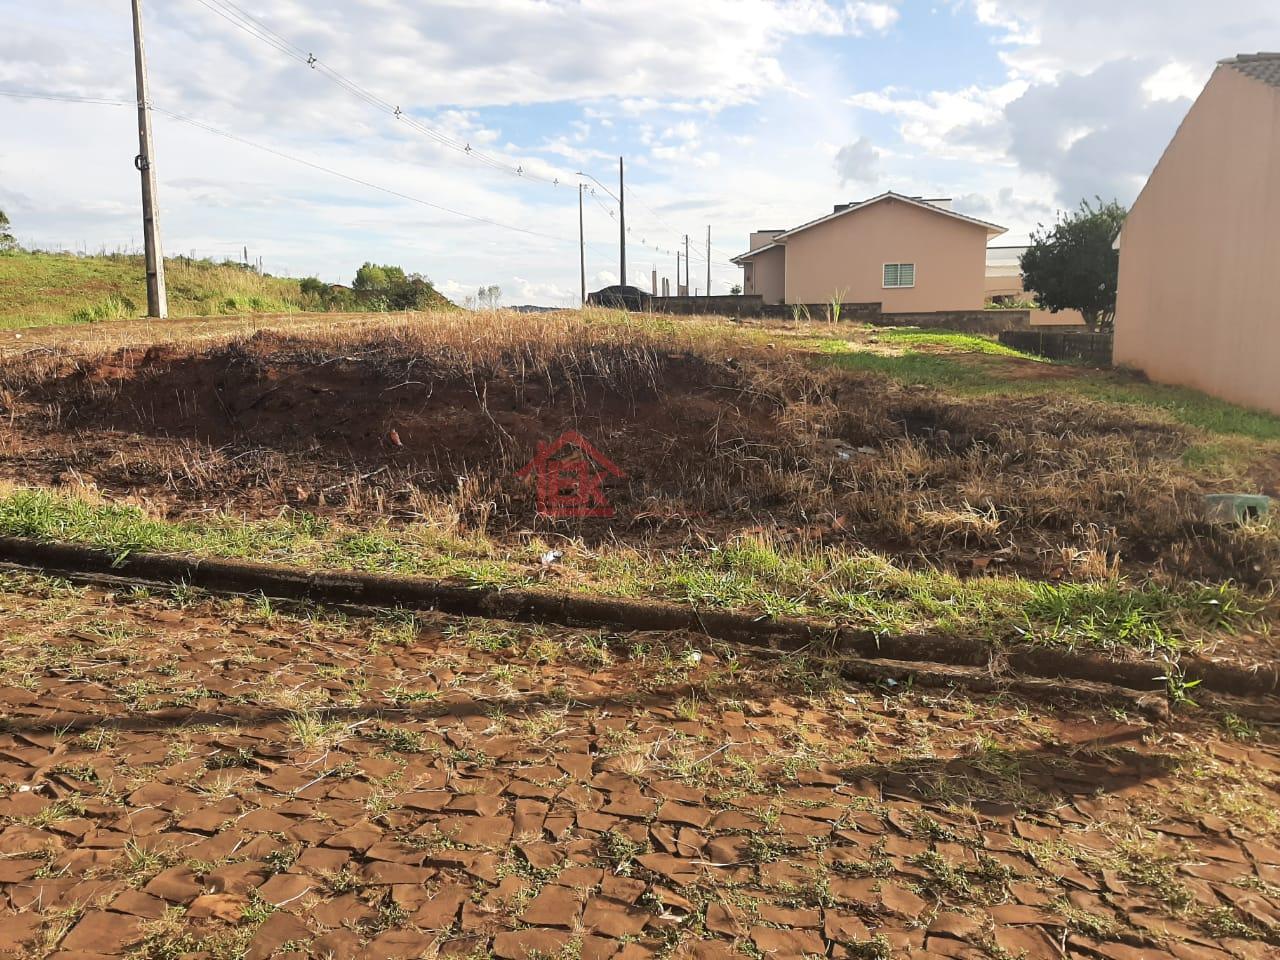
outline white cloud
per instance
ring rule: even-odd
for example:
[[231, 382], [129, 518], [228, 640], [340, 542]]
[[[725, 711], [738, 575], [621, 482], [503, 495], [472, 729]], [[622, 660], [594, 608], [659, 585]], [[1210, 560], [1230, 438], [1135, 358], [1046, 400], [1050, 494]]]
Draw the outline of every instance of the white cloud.
[[1038, 176], [1048, 185], [1047, 199], [1066, 207], [1097, 194], [1131, 202], [1219, 58], [1266, 45], [1280, 27], [1280, 11], [1271, 0], [1242, 0], [1234, 5], [1213, 7], [1198, 0], [1116, 3], [1111, 0], [965, 0], [980, 23], [999, 29], [998, 44], [1007, 75], [1000, 83], [905, 96], [891, 88], [854, 94], [850, 104], [897, 118], [901, 139], [937, 158], [984, 160], [1009, 168], [1008, 175], [1028, 183]]
[[922, 97], [903, 96], [893, 87], [853, 94], [846, 101], [854, 107], [895, 117], [899, 122], [899, 135], [908, 143], [941, 155], [971, 153], [982, 145], [955, 140], [952, 136], [958, 129], [995, 121], [1007, 105], [1026, 90], [1026, 82], [1014, 80], [994, 87], [969, 86], [955, 91], [933, 91]]

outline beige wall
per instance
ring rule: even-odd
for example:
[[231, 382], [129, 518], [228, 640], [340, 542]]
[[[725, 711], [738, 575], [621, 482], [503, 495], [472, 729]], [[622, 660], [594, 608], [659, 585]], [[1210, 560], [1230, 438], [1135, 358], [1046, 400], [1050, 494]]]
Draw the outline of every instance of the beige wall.
[[1076, 326], [1085, 327], [1084, 316], [1077, 310], [1062, 310], [1055, 313], [1042, 309], [1034, 309], [1030, 311], [1029, 322], [1031, 326]]
[[1021, 274], [1015, 270], [1011, 275], [996, 275], [988, 272], [984, 280], [984, 293], [986, 297], [1001, 296], [1022, 296], [1024, 292]]
[[[987, 229], [890, 198], [806, 230], [786, 239], [785, 299], [787, 303], [824, 303], [838, 293], [844, 302], [882, 302], [885, 312], [983, 309]], [[884, 289], [882, 267], [890, 261], [916, 264], [916, 287], [907, 289]]]
[[744, 272], [744, 293], [762, 295], [766, 304], [783, 303], [786, 251], [780, 246], [751, 258], [751, 269]]
[[784, 231], [780, 229], [770, 229], [750, 233], [747, 250], [754, 250], [768, 243], [776, 236]]
[[[984, 287], [985, 295], [988, 299], [995, 296], [1012, 296], [1022, 300], [1027, 298], [1020, 272], [1013, 268], [1013, 275], [1008, 275], [1007, 269], [1002, 273], [993, 273], [989, 265]], [[1085, 322], [1082, 314], [1076, 310], [1063, 310], [1055, 313], [1042, 309], [1031, 309], [1029, 316], [1030, 326], [1084, 326]]]
[[1231, 401], [1280, 414], [1280, 90], [1245, 76], [1230, 66], [1219, 66], [1189, 113], [1129, 215], [1122, 231], [1114, 355], [1116, 363], [1143, 370], [1156, 381], [1193, 387]]

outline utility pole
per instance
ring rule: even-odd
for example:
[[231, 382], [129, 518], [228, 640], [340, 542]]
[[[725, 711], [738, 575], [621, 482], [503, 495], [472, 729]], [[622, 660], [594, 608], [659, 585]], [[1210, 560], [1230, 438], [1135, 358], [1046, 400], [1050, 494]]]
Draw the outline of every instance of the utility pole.
[[687, 294], [692, 291], [691, 282], [691, 263], [689, 255], [689, 237], [686, 233], [684, 237], [685, 245], [685, 268], [686, 288]]
[[161, 319], [168, 318], [168, 309], [163, 257], [158, 220], [150, 99], [142, 32], [141, 0], [132, 0], [132, 10], [140, 152], [135, 158], [135, 166], [141, 175], [148, 316]]
[[625, 193], [623, 157], [619, 156], [619, 198], [620, 254], [620, 285], [625, 286], [627, 282], [626, 275], [626, 236], [625, 213]]
[[675, 291], [675, 296], [680, 296], [680, 254], [677, 248], [676, 255], [676, 262]]
[[583, 184], [579, 181], [578, 188], [579, 212], [580, 244], [580, 272], [581, 294], [581, 305], [585, 308], [587, 301], [585, 266], [585, 246], [583, 212]]
[[707, 233], [707, 290], [706, 294], [709, 299], [711, 295], [711, 226], [708, 224]]

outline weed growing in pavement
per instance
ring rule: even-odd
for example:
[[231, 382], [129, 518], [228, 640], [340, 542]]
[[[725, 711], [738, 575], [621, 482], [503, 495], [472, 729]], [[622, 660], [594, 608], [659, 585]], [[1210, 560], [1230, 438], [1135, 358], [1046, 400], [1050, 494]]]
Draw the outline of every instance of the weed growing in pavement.
[[268, 919], [276, 910], [275, 906], [258, 895], [256, 891], [250, 891], [248, 901], [241, 911], [241, 922], [247, 924], [260, 924]]
[[601, 834], [598, 844], [598, 858], [603, 866], [609, 867], [617, 874], [629, 876], [636, 858], [651, 852], [648, 843], [641, 844], [619, 831], [611, 829]]
[[366, 737], [381, 745], [388, 750], [400, 753], [421, 753], [426, 751], [426, 740], [421, 732], [384, 724], [375, 727], [365, 733]]
[[851, 960], [891, 960], [893, 953], [892, 943], [882, 934], [876, 934], [870, 940], [846, 941], [842, 943]]
[[353, 892], [357, 892], [365, 887], [365, 881], [357, 872], [348, 867], [344, 867], [339, 871], [322, 873], [321, 878], [327, 889], [335, 895], [340, 895]]
[[421, 628], [420, 621], [414, 612], [399, 608], [389, 611], [380, 611], [371, 631], [373, 643], [398, 647], [406, 647], [412, 645], [418, 638]]

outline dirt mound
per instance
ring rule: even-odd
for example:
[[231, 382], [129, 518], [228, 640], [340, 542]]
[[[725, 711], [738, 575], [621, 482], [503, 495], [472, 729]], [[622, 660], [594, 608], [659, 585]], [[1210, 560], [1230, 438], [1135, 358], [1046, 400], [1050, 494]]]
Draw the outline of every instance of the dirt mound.
[[1041, 576], [1100, 575], [1115, 571], [1120, 559], [1198, 575], [1223, 574], [1255, 582], [1271, 568], [1269, 543], [1199, 528], [1194, 521], [1201, 490], [1180, 465], [1189, 438], [1168, 422], [1135, 420], [1131, 410], [1058, 397], [955, 397], [870, 374], [814, 369], [767, 351], [730, 356], [714, 349], [672, 349], [658, 342], [605, 333], [592, 338], [480, 346], [372, 333], [336, 342], [263, 334], [203, 351], [166, 345], [14, 376], [13, 433], [0, 447], [0, 474], [28, 482], [90, 482], [114, 492], [142, 493], [177, 515], [216, 507], [269, 516], [286, 507], [395, 521], [450, 518], [500, 536], [554, 521], [538, 517], [537, 484], [518, 473], [566, 431], [580, 434], [616, 471], [598, 470], [613, 516], [558, 522], [585, 538], [721, 538], [765, 527], [785, 538], [856, 544], [962, 567], [983, 558]]

